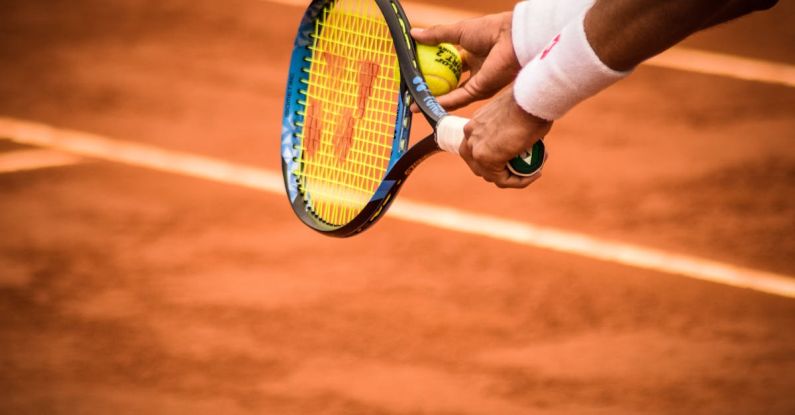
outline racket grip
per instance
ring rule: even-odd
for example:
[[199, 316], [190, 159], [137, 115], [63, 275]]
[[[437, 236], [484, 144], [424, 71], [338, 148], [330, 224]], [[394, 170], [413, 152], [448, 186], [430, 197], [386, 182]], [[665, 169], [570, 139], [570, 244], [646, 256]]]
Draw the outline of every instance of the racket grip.
[[[442, 150], [458, 155], [460, 146], [464, 138], [464, 128], [470, 119], [451, 115], [446, 115], [438, 122], [436, 130], [437, 139], [437, 143]], [[539, 172], [546, 158], [545, 147], [542, 140], [538, 140], [531, 148], [515, 158], [509, 161], [507, 167], [511, 173], [518, 176], [529, 177]]]

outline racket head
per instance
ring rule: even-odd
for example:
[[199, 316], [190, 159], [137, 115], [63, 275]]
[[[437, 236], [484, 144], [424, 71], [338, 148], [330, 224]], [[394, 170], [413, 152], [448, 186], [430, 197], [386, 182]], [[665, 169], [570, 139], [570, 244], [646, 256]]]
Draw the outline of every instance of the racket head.
[[411, 95], [401, 75], [400, 65], [388, 24], [376, 1], [368, 0], [315, 0], [310, 3], [300, 23], [292, 54], [286, 93], [281, 142], [282, 170], [288, 196], [294, 211], [303, 222], [317, 231], [336, 236], [348, 236], [363, 229], [363, 224], [375, 221], [391, 201], [394, 182], [384, 181], [385, 176], [407, 150], [411, 121]]

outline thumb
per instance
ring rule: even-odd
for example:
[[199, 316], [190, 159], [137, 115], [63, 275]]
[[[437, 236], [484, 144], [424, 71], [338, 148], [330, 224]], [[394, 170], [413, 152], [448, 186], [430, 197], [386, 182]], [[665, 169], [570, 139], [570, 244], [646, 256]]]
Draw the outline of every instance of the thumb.
[[464, 87], [460, 87], [455, 89], [447, 94], [438, 97], [439, 104], [447, 111], [452, 111], [466, 106], [478, 100], [471, 92]]
[[[444, 95], [437, 97], [438, 104], [447, 111], [453, 111], [457, 109], [465, 107], [479, 99], [475, 98], [470, 92], [463, 87], [459, 87]], [[411, 104], [410, 111], [415, 114], [421, 112], [416, 102]]]
[[445, 109], [450, 111], [464, 107], [474, 102], [489, 98], [502, 88], [500, 86], [493, 90], [486, 84], [484, 84], [484, 77], [479, 72], [460, 86], [448, 93], [438, 98], [439, 104]]
[[462, 33], [462, 25], [460, 22], [448, 25], [439, 25], [424, 29], [415, 28], [411, 30], [411, 35], [417, 42], [425, 44], [434, 45], [444, 42], [456, 44], [460, 44]]

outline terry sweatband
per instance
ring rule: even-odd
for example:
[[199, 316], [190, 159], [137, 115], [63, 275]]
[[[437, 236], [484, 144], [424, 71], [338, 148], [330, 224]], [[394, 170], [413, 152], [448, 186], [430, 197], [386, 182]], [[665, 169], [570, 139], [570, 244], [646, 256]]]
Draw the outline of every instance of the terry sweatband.
[[632, 70], [621, 72], [612, 69], [605, 65], [596, 54], [588, 42], [584, 27], [584, 19], [587, 12], [574, 19], [548, 44], [546, 48], [521, 70], [514, 84], [514, 96], [516, 101], [525, 111], [540, 118], [552, 121], [561, 117], [573, 107], [584, 100], [628, 75]]
[[524, 66], [532, 60], [547, 44], [550, 39], [557, 34], [573, 19], [579, 14], [591, 8], [596, 0], [530, 0], [517, 3], [513, 11], [512, 24], [512, 40], [519, 63]]

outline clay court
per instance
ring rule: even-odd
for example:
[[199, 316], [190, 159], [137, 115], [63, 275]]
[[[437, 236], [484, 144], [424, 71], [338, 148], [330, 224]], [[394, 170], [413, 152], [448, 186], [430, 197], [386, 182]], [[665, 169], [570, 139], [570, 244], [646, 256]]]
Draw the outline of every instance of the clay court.
[[[0, 23], [0, 414], [795, 414], [795, 69], [795, 3], [783, 1], [772, 10], [696, 35], [558, 121], [546, 141], [551, 155], [542, 179], [523, 191], [501, 190], [474, 177], [462, 161], [450, 155], [434, 155], [411, 176], [393, 210], [376, 227], [352, 239], [334, 239], [314, 233], [296, 219], [281, 188], [279, 145], [284, 88], [294, 33], [304, 9], [290, 1], [79, 0], [42, 2], [5, 1]], [[427, 19], [427, 5], [443, 7], [442, 19], [507, 10], [512, 1], [437, 0], [406, 5]]]

